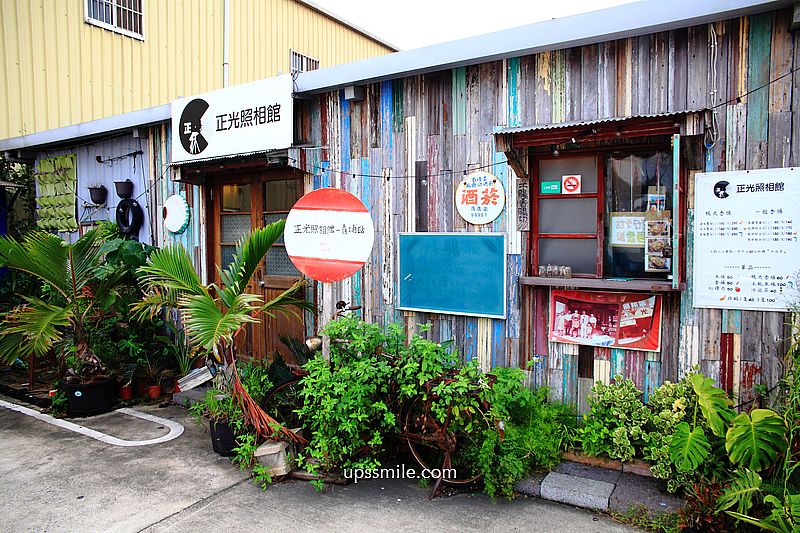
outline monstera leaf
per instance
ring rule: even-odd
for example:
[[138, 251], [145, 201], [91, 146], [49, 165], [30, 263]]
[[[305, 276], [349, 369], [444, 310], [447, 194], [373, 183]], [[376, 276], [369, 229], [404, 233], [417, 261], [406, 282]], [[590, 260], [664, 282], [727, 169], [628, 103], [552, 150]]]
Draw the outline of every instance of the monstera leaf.
[[762, 480], [758, 473], [746, 468], [735, 471], [735, 476], [731, 483], [724, 491], [717, 502], [717, 512], [730, 509], [735, 505], [737, 513], [746, 513], [752, 506], [753, 500], [753, 496], [760, 492]]
[[696, 469], [701, 464], [708, 454], [710, 449], [710, 445], [703, 431], [700, 427], [696, 427], [691, 431], [688, 422], [682, 422], [675, 427], [670, 446], [670, 456], [673, 462], [677, 467], [679, 471], [686, 472]]
[[724, 437], [727, 428], [734, 417], [736, 413], [730, 408], [731, 402], [724, 391], [718, 388], [713, 385], [713, 380], [705, 377], [701, 374], [694, 374], [691, 378], [691, 382], [694, 390], [698, 397], [697, 401], [713, 433], [718, 437]]
[[725, 446], [731, 461], [735, 464], [744, 466], [755, 471], [760, 471], [774, 462], [778, 456], [786, 447], [786, 426], [783, 418], [773, 411], [768, 409], [754, 409], [751, 414], [743, 413], [735, 418], [731, 427], [727, 432]]

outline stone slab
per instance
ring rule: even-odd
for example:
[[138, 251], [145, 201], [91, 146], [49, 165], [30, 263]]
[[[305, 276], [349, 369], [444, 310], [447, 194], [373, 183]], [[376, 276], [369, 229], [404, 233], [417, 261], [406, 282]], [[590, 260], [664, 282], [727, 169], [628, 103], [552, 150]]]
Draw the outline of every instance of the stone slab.
[[532, 497], [541, 498], [541, 483], [545, 476], [545, 474], [533, 474], [520, 480], [514, 487], [515, 491]]
[[554, 472], [571, 475], [577, 477], [581, 477], [613, 484], [617, 481], [621, 473], [620, 471], [593, 466], [570, 461], [562, 461], [554, 470]]
[[665, 513], [676, 513], [684, 506], [685, 501], [666, 492], [665, 484], [660, 480], [650, 477], [645, 477], [629, 473], [622, 473], [609, 500], [609, 511], [625, 513], [632, 509], [648, 509], [652, 514]]
[[561, 473], [555, 471], [548, 474], [541, 483], [541, 494], [542, 498], [583, 508], [603, 511], [607, 511], [610, 497], [615, 487], [612, 483]]
[[186, 408], [187, 404], [190, 406], [197, 402], [202, 401], [206, 395], [207, 387], [200, 387], [175, 393], [172, 398], [172, 403]]

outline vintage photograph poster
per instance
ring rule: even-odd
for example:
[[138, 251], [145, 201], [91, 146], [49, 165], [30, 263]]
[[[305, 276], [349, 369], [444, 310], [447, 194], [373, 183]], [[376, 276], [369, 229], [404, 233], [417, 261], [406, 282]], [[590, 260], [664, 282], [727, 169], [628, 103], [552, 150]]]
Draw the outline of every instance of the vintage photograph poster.
[[650, 294], [583, 291], [553, 290], [551, 294], [549, 341], [646, 351], [660, 351], [661, 327], [661, 296]]
[[786, 311], [800, 299], [797, 284], [800, 265], [800, 168], [778, 168], [772, 169], [708, 173], [698, 173], [695, 177], [693, 300], [694, 307], [770, 311]]

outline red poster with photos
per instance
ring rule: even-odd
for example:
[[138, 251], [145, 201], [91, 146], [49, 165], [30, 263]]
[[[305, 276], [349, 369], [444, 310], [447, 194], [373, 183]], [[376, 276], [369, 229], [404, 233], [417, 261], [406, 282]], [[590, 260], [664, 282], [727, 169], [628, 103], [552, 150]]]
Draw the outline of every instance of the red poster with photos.
[[645, 351], [660, 351], [662, 304], [660, 295], [633, 293], [620, 293], [585, 291], [551, 290], [549, 341], [558, 342]]

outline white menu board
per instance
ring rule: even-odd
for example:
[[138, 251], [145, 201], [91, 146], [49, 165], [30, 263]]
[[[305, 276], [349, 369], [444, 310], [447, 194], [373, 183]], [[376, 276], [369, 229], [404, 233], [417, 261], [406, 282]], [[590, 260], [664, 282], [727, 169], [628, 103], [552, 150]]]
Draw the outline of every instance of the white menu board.
[[708, 173], [697, 173], [695, 179], [693, 307], [749, 310], [784, 311], [800, 302], [797, 286], [800, 260], [800, 167], [758, 170]]

